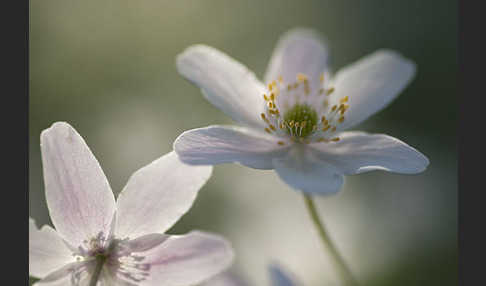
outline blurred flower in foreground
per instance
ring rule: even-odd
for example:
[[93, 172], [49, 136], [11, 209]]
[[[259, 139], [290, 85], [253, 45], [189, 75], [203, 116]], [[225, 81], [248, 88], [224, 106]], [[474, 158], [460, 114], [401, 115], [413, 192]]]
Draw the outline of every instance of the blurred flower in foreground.
[[198, 231], [194, 231], [184, 235], [163, 235], [191, 206], [199, 190], [211, 176], [212, 168], [188, 166], [179, 161], [176, 154], [172, 152], [165, 155], [134, 173], [116, 201], [108, 182], [98, 162], [80, 135], [69, 124], [59, 122], [41, 133], [41, 146], [46, 198], [54, 229], [46, 225], [38, 230], [33, 219], [29, 218], [29, 275], [42, 279], [34, 285], [192, 285], [203, 281], [217, 274], [232, 263], [233, 253], [229, 243], [219, 236]]
[[183, 162], [196, 165], [210, 165], [233, 162], [237, 162], [249, 167], [259, 169], [274, 169], [283, 181], [298, 190], [311, 193], [328, 194], [337, 192], [343, 184], [343, 175], [351, 175], [374, 170], [381, 170], [409, 174], [422, 172], [430, 162], [424, 155], [398, 139], [382, 134], [370, 134], [363, 132], [342, 132], [361, 122], [390, 103], [407, 85], [415, 74], [415, 64], [392, 50], [379, 50], [340, 70], [332, 77], [328, 64], [328, 51], [323, 41], [313, 30], [297, 29], [289, 32], [281, 38], [270, 61], [265, 78], [266, 86], [261, 82], [244, 66], [220, 51], [204, 45], [191, 46], [177, 57], [177, 69], [183, 76], [201, 88], [205, 98], [243, 126], [212, 126], [186, 131], [175, 140], [174, 149]]
[[[289, 274], [283, 271], [282, 268], [274, 264], [273, 264], [268, 267], [271, 283], [272, 286], [296, 286], [301, 285], [296, 283], [295, 279], [291, 278]], [[249, 286], [246, 282], [237, 276], [227, 271], [216, 276], [205, 283], [201, 286]]]

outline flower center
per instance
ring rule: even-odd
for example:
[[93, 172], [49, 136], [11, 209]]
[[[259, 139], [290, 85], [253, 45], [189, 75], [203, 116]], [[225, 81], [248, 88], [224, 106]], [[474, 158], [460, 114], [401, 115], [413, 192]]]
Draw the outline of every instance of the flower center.
[[265, 112], [261, 114], [261, 119], [268, 125], [264, 129], [267, 133], [274, 134], [284, 139], [278, 142], [279, 145], [285, 145], [289, 138], [291, 142], [299, 143], [325, 142], [327, 143], [339, 141], [341, 139], [336, 136], [337, 126], [345, 120], [345, 113], [349, 108], [347, 96], [340, 98], [331, 96], [336, 90], [325, 81], [325, 73], [321, 74], [319, 79], [308, 78], [308, 76], [298, 73], [295, 82], [285, 83], [282, 76], [268, 84], [268, 93], [262, 94], [265, 101]]
[[145, 257], [134, 254], [129, 244], [129, 239], [118, 239], [111, 236], [106, 237], [100, 232], [97, 237], [84, 241], [82, 245], [78, 247], [78, 251], [72, 255], [76, 256], [76, 261], [89, 260], [93, 259], [97, 263], [91, 274], [91, 281], [98, 281], [100, 278], [101, 269], [104, 267], [110, 268], [110, 272], [117, 273], [116, 275], [121, 277], [128, 282], [139, 282], [145, 280], [148, 275], [149, 275], [150, 265], [143, 262], [144, 258]]
[[318, 116], [316, 111], [310, 106], [305, 104], [295, 104], [292, 108], [285, 112], [284, 117], [283, 124], [286, 130], [290, 135], [295, 137], [304, 138], [311, 134], [315, 129], [318, 120]]

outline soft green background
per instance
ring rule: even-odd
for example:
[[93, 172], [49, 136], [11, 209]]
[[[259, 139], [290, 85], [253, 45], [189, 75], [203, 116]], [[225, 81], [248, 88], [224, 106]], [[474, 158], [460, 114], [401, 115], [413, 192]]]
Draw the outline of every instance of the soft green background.
[[[29, 213], [40, 225], [50, 223], [44, 195], [39, 145], [39, 133], [56, 121], [68, 121], [83, 136], [101, 164], [115, 193], [119, 192], [133, 172], [171, 150], [173, 140], [184, 130], [219, 123], [231, 124], [229, 118], [205, 101], [198, 89], [179, 76], [175, 67], [175, 56], [191, 44], [203, 43], [217, 47], [242, 62], [262, 77], [276, 41], [283, 32], [297, 26], [312, 27], [326, 36], [330, 44], [334, 68], [338, 69], [379, 48], [393, 48], [415, 61], [419, 67], [417, 77], [395, 102], [362, 125], [358, 129], [392, 135], [415, 147], [428, 156], [431, 164], [425, 173], [413, 176], [376, 172], [348, 177], [344, 187], [336, 196], [318, 198], [319, 210], [339, 248], [362, 285], [457, 285], [457, 158], [456, 143], [458, 74], [457, 51], [457, 1], [388, 0], [346, 1], [219, 1], [92, 0], [86, 1], [32, 0], [30, 4], [29, 195]], [[215, 166], [213, 176], [200, 193], [192, 209], [169, 232], [183, 233], [196, 228], [220, 233], [232, 241], [237, 255], [232, 270], [253, 285], [269, 285], [266, 264], [276, 261], [306, 286], [338, 285], [338, 279], [309, 221], [301, 195], [282, 183], [273, 171], [259, 171], [236, 165]]]

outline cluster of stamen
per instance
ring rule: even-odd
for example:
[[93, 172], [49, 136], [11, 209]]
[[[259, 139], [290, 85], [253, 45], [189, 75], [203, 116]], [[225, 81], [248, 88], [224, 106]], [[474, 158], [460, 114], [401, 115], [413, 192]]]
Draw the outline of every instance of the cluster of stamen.
[[[268, 93], [262, 95], [266, 104], [264, 113], [261, 113], [261, 118], [266, 124], [264, 130], [268, 133], [290, 138], [294, 142], [306, 143], [317, 142], [336, 142], [340, 140], [340, 137], [333, 136], [337, 130], [337, 126], [346, 120], [344, 114], [349, 108], [347, 96], [340, 99], [338, 104], [330, 105], [330, 99], [331, 95], [334, 91], [334, 87], [327, 87], [325, 81], [324, 74], [321, 74], [319, 88], [318, 90], [312, 90], [312, 86], [308, 77], [303, 74], [297, 74], [295, 82], [289, 83], [284, 83], [282, 76], [268, 84]], [[278, 145], [285, 145], [285, 141], [278, 141]]]
[[[102, 257], [105, 265], [118, 275], [123, 277], [126, 281], [127, 285], [137, 285], [135, 284], [131, 284], [145, 280], [149, 274], [150, 264], [143, 263], [144, 258], [145, 257], [133, 254], [126, 245], [127, 239], [116, 239], [111, 236], [106, 237], [100, 232], [97, 236], [89, 240], [82, 241], [83, 243], [73, 255], [75, 256], [77, 261], [90, 260]], [[76, 277], [79, 281], [79, 272]]]

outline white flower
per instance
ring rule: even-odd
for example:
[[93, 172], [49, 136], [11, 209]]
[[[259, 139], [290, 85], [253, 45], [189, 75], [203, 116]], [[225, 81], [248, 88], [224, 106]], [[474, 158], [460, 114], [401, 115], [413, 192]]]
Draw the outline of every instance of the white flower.
[[46, 199], [54, 229], [46, 225], [38, 230], [33, 219], [29, 218], [29, 275], [42, 279], [35, 285], [89, 285], [98, 265], [102, 265], [101, 271], [97, 285], [163, 285], [167, 286], [192, 285], [203, 281], [217, 274], [231, 264], [233, 257], [231, 246], [226, 240], [216, 235], [197, 231], [193, 231], [185, 235], [170, 235], [164, 234], [192, 205], [198, 191], [211, 175], [212, 167], [186, 165], [180, 162], [174, 152], [166, 154], [133, 174], [116, 201], [108, 182], [98, 162], [80, 135], [67, 123], [57, 122], [41, 133], [41, 146]]
[[289, 32], [280, 40], [271, 58], [263, 84], [244, 66], [218, 50], [204, 45], [191, 46], [177, 57], [177, 69], [183, 76], [201, 88], [205, 98], [243, 126], [222, 126], [218, 125], [186, 131], [174, 141], [174, 149], [184, 163], [198, 165], [236, 162], [255, 169], [275, 169], [280, 178], [295, 189], [310, 193], [329, 194], [337, 192], [343, 184], [343, 176], [378, 170], [409, 174], [423, 172], [430, 161], [415, 149], [395, 138], [381, 134], [369, 134], [362, 132], [342, 132], [361, 122], [390, 103], [406, 86], [415, 74], [415, 64], [391, 50], [379, 50], [332, 75], [328, 65], [328, 51], [321, 38], [313, 30], [297, 29]]

